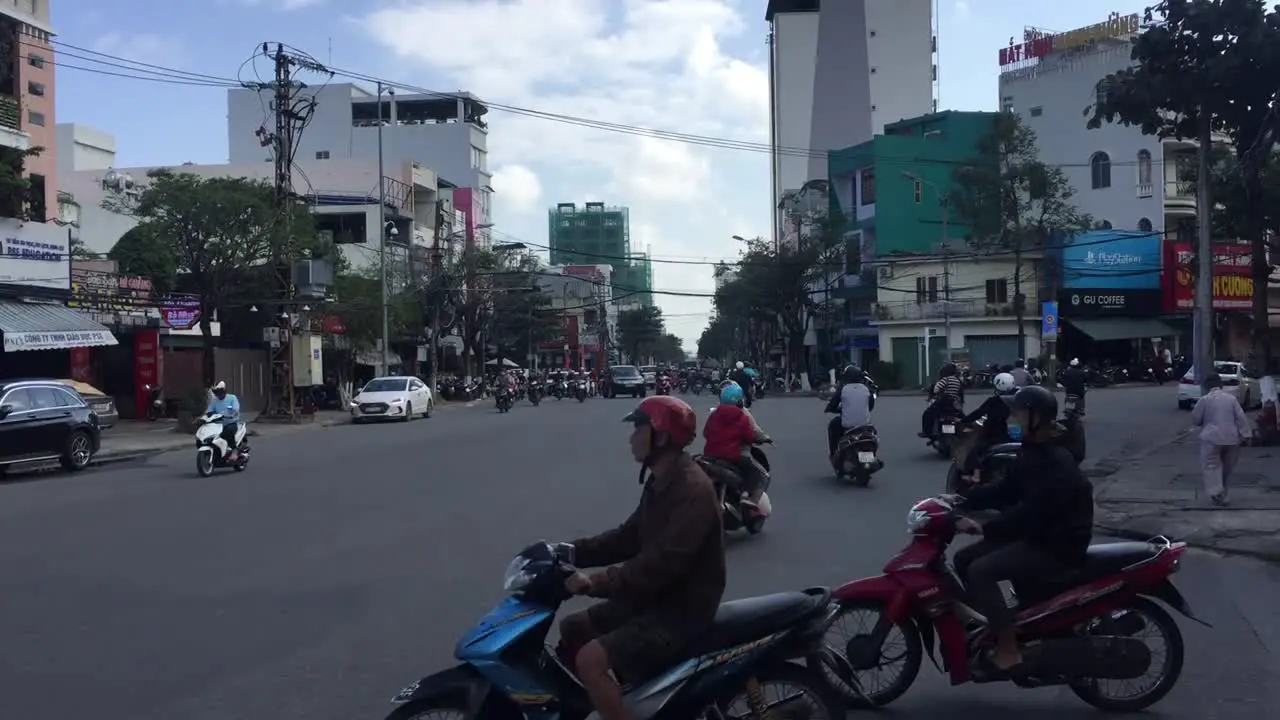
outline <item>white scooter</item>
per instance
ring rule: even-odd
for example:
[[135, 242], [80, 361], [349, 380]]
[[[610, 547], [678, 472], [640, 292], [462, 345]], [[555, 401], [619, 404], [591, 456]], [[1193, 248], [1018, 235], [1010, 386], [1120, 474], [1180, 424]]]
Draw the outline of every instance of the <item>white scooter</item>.
[[217, 413], [203, 415], [198, 419], [201, 424], [196, 431], [197, 460], [196, 465], [198, 474], [202, 477], [209, 477], [216, 468], [231, 466], [236, 472], [244, 471], [249, 460], [250, 449], [247, 440], [247, 425], [242, 422], [238, 423], [235, 437], [235, 441], [238, 457], [234, 463], [228, 463], [227, 459], [230, 449], [227, 442], [221, 437], [223, 429], [222, 415]]

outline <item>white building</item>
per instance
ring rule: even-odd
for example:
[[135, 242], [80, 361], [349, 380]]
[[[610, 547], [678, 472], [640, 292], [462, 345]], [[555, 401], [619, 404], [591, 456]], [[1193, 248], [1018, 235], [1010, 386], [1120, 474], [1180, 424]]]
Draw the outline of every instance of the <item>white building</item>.
[[[299, 136], [297, 158], [300, 163], [346, 160], [376, 161], [378, 150], [378, 122], [383, 117], [383, 155], [388, 167], [401, 167], [406, 161], [433, 168], [438, 175], [456, 186], [474, 189], [474, 209], [467, 208], [479, 230], [478, 242], [488, 246], [492, 190], [487, 155], [487, 126], [483, 119], [489, 108], [464, 91], [447, 96], [386, 94], [380, 104], [374, 93], [350, 83], [326, 85], [304, 91], [316, 100], [313, 118]], [[245, 89], [228, 90], [228, 135], [229, 159], [232, 164], [265, 163], [270, 157], [270, 148], [261, 146], [258, 129], [272, 132], [269, 117], [264, 117], [264, 109], [271, 100], [270, 92]]]
[[1105, 123], [1097, 130], [1088, 130], [1084, 113], [1095, 101], [1097, 84], [1107, 75], [1131, 66], [1129, 37], [1139, 24], [1136, 14], [1112, 22], [1051, 36], [1028, 30], [1025, 43], [1001, 52], [1006, 63], [999, 79], [1001, 109], [1017, 113], [1038, 136], [1040, 157], [1044, 162], [1062, 167], [1077, 194], [1071, 202], [1098, 222], [1118, 229], [1162, 232], [1175, 237], [1184, 232], [1194, 237], [1195, 200], [1190, 180], [1194, 179], [1196, 143], [1145, 136], [1139, 128]]
[[94, 170], [105, 170], [115, 163], [116, 143], [114, 135], [98, 129], [75, 123], [58, 123], [55, 130], [59, 152], [57, 157], [59, 177], [65, 177], [76, 171]]
[[[1019, 356], [1013, 301], [1015, 269], [1013, 259], [1000, 256], [980, 260], [958, 253], [958, 257], [946, 261], [941, 255], [884, 259], [878, 269], [877, 302], [872, 312], [879, 337], [879, 360], [897, 363], [902, 369], [902, 383], [907, 386], [921, 386], [928, 377], [935, 377], [949, 350], [958, 357], [967, 357], [971, 367], [980, 368], [990, 363], [1012, 364]], [[1033, 310], [1023, 323], [1026, 336], [1026, 358], [1040, 355], [1040, 319]], [[1036, 259], [1024, 259], [1021, 270], [1022, 294], [1035, 298], [1037, 285]], [[950, 337], [945, 330], [950, 319]], [[951, 301], [946, 303], [948, 285]]]
[[[932, 0], [769, 0], [765, 18], [770, 24], [771, 133], [774, 149], [772, 197], [779, 199], [785, 191], [800, 189], [807, 181], [827, 178], [827, 151], [857, 145], [882, 132], [885, 124], [936, 111], [936, 29]], [[807, 154], [797, 149], [815, 151]]]

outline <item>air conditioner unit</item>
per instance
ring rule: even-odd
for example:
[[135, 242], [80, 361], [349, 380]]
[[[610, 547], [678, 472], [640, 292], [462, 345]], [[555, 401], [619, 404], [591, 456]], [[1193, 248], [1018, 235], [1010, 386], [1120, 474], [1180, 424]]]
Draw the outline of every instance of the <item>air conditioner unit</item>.
[[878, 268], [878, 279], [892, 279], [894, 275], [892, 265], [883, 265]]

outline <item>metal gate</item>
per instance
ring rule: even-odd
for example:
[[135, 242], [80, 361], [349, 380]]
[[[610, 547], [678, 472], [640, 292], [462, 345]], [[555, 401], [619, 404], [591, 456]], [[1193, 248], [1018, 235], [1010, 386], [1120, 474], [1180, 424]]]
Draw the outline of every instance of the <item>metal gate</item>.
[[971, 366], [975, 371], [983, 369], [989, 364], [993, 363], [999, 366], [1012, 365], [1018, 358], [1018, 344], [1016, 335], [966, 335], [965, 343], [970, 352]]

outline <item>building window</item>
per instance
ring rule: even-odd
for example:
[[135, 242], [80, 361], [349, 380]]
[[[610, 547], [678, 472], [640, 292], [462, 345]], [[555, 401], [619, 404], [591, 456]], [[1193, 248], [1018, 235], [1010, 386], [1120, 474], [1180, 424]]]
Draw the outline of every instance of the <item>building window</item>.
[[1147, 149], [1142, 149], [1137, 154], [1138, 181], [1139, 185], [1150, 185], [1152, 182], [1152, 155]]
[[936, 64], [932, 66], [932, 81], [937, 81], [938, 79], [937, 65]]
[[30, 95], [44, 97], [46, 90], [45, 85], [39, 82], [29, 81], [27, 88]]
[[1111, 187], [1111, 166], [1109, 156], [1107, 153], [1099, 151], [1093, 154], [1090, 159], [1091, 181], [1092, 189], [1103, 189]]
[[44, 175], [32, 174], [28, 178], [29, 186], [27, 190], [27, 199], [28, 211], [27, 216], [31, 221], [44, 223], [51, 218], [47, 215], [46, 199], [46, 179]]
[[32, 111], [28, 111], [28, 123], [35, 126], [44, 127], [46, 123], [45, 117], [43, 113]]
[[473, 169], [486, 170], [486, 157], [487, 153], [478, 147], [472, 146], [471, 149], [471, 166]]
[[919, 205], [922, 201], [923, 195], [923, 186], [920, 180], [913, 181], [914, 202]]
[[1029, 109], [1029, 113], [1031, 117], [1041, 117], [1043, 113], [1043, 106], [1035, 106]]
[[1006, 96], [1001, 98], [1001, 112], [1012, 112], [1014, 107], [1014, 98], [1011, 96]]
[[1138, 224], [1138, 228], [1140, 232], [1144, 232], [1148, 233], [1153, 231], [1153, 227], [1152, 221], [1148, 218], [1143, 217], [1139, 220]]
[[28, 64], [33, 67], [38, 68], [45, 68], [45, 57], [35, 53], [30, 53], [27, 57]]
[[330, 151], [315, 151], [315, 159], [320, 160], [330, 159]]
[[1002, 278], [1000, 279], [990, 279], [985, 281], [986, 302], [989, 304], [1004, 304], [1008, 302], [1008, 281]]
[[938, 303], [938, 276], [916, 277], [916, 304]]
[[876, 199], [875, 194], [876, 189], [875, 184], [875, 172], [874, 168], [868, 168], [860, 171], [859, 183], [860, 197], [860, 205], [864, 206], [874, 204]]

